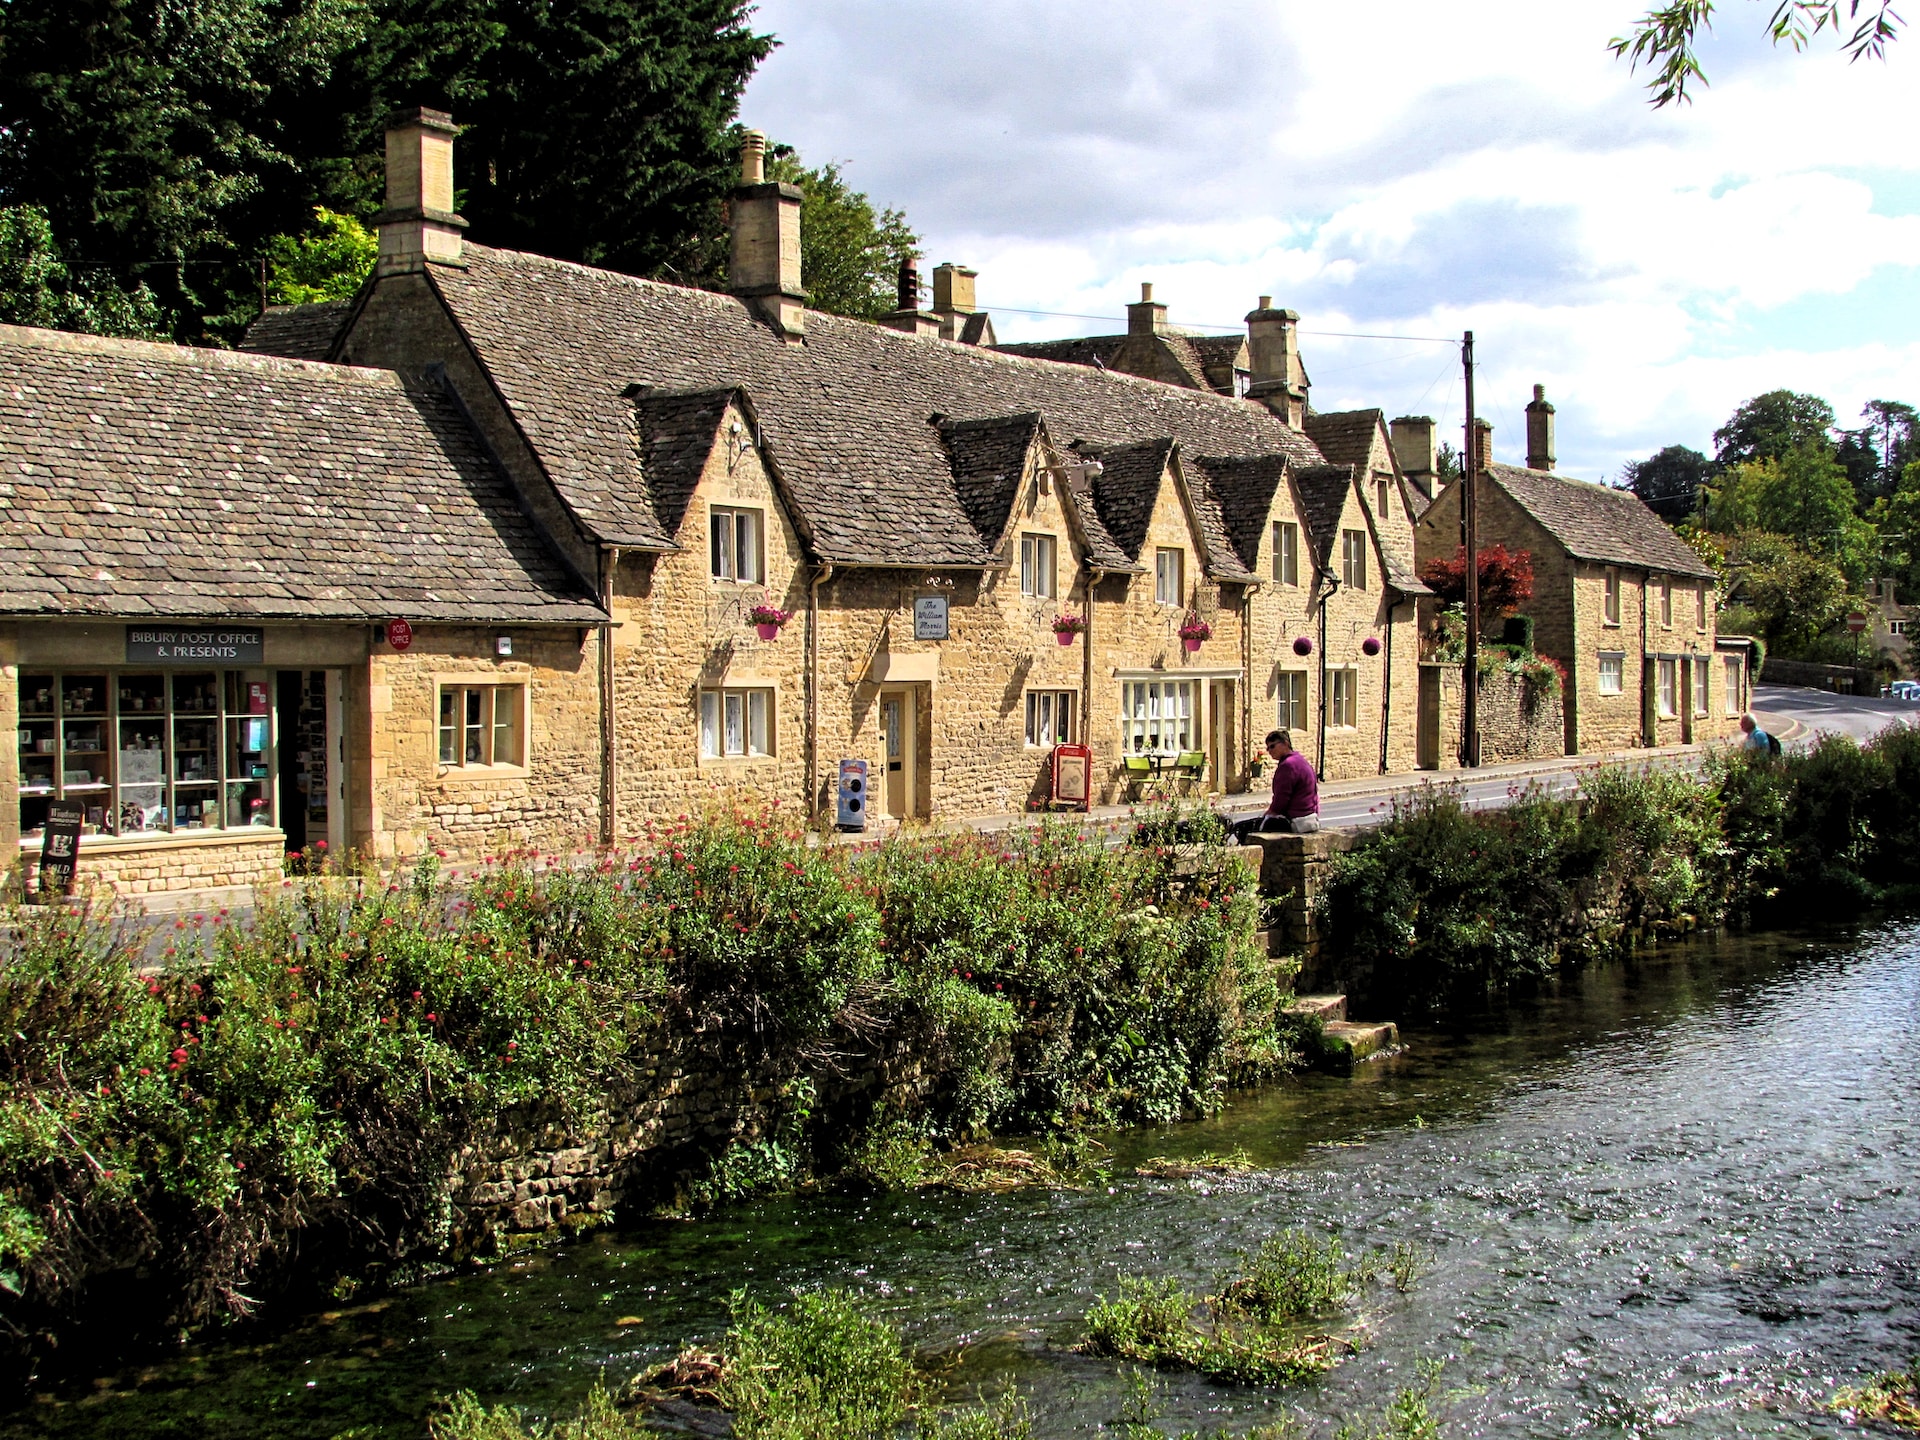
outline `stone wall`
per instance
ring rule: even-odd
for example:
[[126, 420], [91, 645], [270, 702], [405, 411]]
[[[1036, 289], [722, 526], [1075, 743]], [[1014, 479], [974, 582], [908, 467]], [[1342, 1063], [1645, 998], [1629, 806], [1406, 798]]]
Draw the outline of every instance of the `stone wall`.
[[1844, 694], [1861, 695], [1878, 695], [1880, 681], [1875, 672], [1869, 668], [1786, 660], [1770, 656], [1764, 662], [1763, 677], [1768, 683], [1807, 687]]
[[[1564, 714], [1560, 691], [1535, 692], [1521, 677], [1499, 669], [1481, 678], [1478, 701], [1482, 761], [1483, 765], [1564, 756]], [[1440, 732], [1440, 768], [1452, 768], [1460, 751], [1463, 722], [1462, 665], [1442, 662], [1423, 662], [1421, 669], [1436, 676], [1441, 699]]]
[[[279, 830], [253, 831], [243, 828], [225, 831], [211, 831], [190, 840], [173, 836], [139, 839], [83, 837], [77, 883], [79, 891], [97, 891], [126, 899], [179, 890], [244, 887], [276, 882], [282, 877], [285, 839]], [[28, 894], [36, 888], [39, 850], [30, 848], [21, 853], [23, 884]]]

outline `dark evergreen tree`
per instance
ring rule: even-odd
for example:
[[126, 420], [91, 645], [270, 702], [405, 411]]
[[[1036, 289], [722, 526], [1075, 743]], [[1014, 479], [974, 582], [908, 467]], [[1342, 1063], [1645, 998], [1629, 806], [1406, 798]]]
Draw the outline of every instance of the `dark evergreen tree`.
[[1711, 471], [1711, 463], [1704, 454], [1685, 446], [1669, 445], [1646, 460], [1627, 463], [1622, 472], [1627, 486], [1668, 523], [1676, 523], [1691, 516], [1698, 506], [1700, 487]]
[[1763, 394], [1746, 401], [1713, 436], [1716, 462], [1723, 467], [1751, 461], [1779, 459], [1805, 443], [1831, 451], [1834, 443], [1831, 434], [1835, 416], [1831, 406], [1823, 399], [1782, 389]]
[[1920, 424], [1920, 414], [1913, 406], [1900, 402], [1873, 399], [1863, 407], [1861, 415], [1868, 423], [1856, 429], [1840, 431], [1837, 456], [1856, 486], [1862, 509], [1875, 500], [1892, 496], [1906, 465], [1920, 454], [1916, 431]]

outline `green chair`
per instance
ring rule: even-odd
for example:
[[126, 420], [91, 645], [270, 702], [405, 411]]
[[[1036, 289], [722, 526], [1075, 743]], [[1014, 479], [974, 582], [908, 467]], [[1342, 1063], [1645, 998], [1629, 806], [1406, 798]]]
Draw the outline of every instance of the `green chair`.
[[1128, 801], [1137, 801], [1151, 791], [1156, 776], [1149, 757], [1145, 755], [1127, 755], [1122, 758], [1123, 775], [1128, 789]]
[[1173, 768], [1173, 775], [1175, 779], [1188, 788], [1200, 781], [1204, 773], [1206, 758], [1203, 752], [1182, 752], [1177, 755]]

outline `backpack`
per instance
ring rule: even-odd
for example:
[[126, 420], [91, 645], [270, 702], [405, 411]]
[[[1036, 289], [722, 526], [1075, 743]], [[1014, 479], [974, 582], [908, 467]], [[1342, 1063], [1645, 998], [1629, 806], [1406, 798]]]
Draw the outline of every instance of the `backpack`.
[[1771, 757], [1779, 757], [1782, 753], [1782, 746], [1778, 738], [1769, 732], [1767, 736], [1767, 742], [1768, 752]]

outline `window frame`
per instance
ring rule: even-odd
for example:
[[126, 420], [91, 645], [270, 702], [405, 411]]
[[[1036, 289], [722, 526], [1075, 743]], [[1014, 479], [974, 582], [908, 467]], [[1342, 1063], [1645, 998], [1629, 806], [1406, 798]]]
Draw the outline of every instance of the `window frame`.
[[1327, 669], [1327, 730], [1350, 730], [1358, 728], [1358, 666], [1338, 666]]
[[1603, 572], [1603, 596], [1602, 621], [1604, 625], [1616, 627], [1622, 625], [1623, 603], [1623, 576], [1619, 566], [1607, 566]]
[[[708, 506], [710, 580], [723, 584], [764, 585], [766, 581], [765, 511], [757, 507], [727, 504], [716, 504]], [[750, 526], [753, 564], [751, 574], [741, 574], [739, 538], [743, 521]]]
[[1376, 517], [1383, 521], [1391, 518], [1390, 502], [1391, 490], [1391, 476], [1375, 476], [1376, 499]]
[[[1597, 654], [1596, 693], [1602, 696], [1615, 696], [1625, 694], [1625, 651], [1602, 651]], [[1614, 683], [1610, 688], [1607, 683], [1610, 660]]]
[[1679, 719], [1679, 677], [1677, 660], [1673, 656], [1655, 657], [1655, 716], [1661, 720]]
[[1058, 594], [1058, 540], [1053, 534], [1045, 532], [1023, 532], [1020, 537], [1020, 589], [1023, 596], [1039, 599], [1055, 599]]
[[[742, 763], [778, 759], [779, 734], [777, 689], [769, 685], [699, 686], [695, 702], [696, 740], [700, 763]], [[728, 749], [732, 733], [729, 714], [731, 701], [738, 701], [740, 750]], [[764, 748], [754, 749], [756, 726], [754, 715], [757, 701], [760, 711], [759, 726], [764, 738]], [[709, 736], [713, 736], [714, 748], [709, 749]]]
[[1736, 716], [1743, 713], [1742, 695], [1745, 664], [1744, 657], [1736, 655], [1724, 655], [1723, 660], [1723, 703], [1726, 716]]
[[1077, 694], [1075, 690], [1056, 688], [1037, 688], [1025, 691], [1025, 747], [1037, 749], [1049, 749], [1056, 745], [1074, 743], [1075, 729], [1074, 722]]
[[[1121, 754], [1174, 756], [1199, 749], [1201, 684], [1194, 680], [1143, 677], [1123, 680], [1121, 688], [1120, 733]], [[1144, 744], [1151, 731], [1155, 737], [1154, 745]], [[1160, 713], [1168, 703], [1174, 707], [1171, 713]], [[1144, 714], [1133, 713], [1144, 703]]]
[[1707, 718], [1710, 714], [1711, 668], [1709, 656], [1697, 655], [1693, 659], [1691, 710], [1694, 718]]
[[1672, 576], [1662, 576], [1660, 583], [1660, 621], [1662, 629], [1672, 629], [1674, 625], [1673, 592]]
[[[1305, 732], [1310, 730], [1311, 711], [1309, 705], [1310, 686], [1308, 669], [1281, 669], [1276, 672], [1276, 727], [1293, 732]], [[1297, 697], [1290, 693], [1297, 686]]]
[[1178, 607], [1185, 607], [1185, 548], [1160, 546], [1155, 551], [1155, 600], [1157, 604]]
[[1709, 585], [1703, 581], [1696, 585], [1696, 594], [1695, 615], [1696, 629], [1703, 632], [1707, 630], [1709, 609], [1708, 602]]
[[1342, 529], [1342, 581], [1346, 588], [1362, 592], [1367, 591], [1367, 530], [1363, 529]]
[[[526, 773], [530, 738], [530, 683], [528, 677], [442, 675], [435, 677], [435, 756], [441, 778], [478, 774]], [[446, 759], [448, 698], [454, 698], [453, 711], [457, 753], [464, 755], [467, 731], [478, 731], [482, 760]], [[498, 749], [503, 714], [507, 714], [516, 753], [513, 759], [499, 760]], [[468, 694], [479, 698], [480, 719], [476, 722], [465, 719]], [[500, 703], [505, 692], [514, 692], [505, 707]]]
[[1274, 583], [1297, 587], [1299, 583], [1299, 524], [1295, 521], [1275, 521], [1272, 526], [1273, 536], [1273, 577]]

